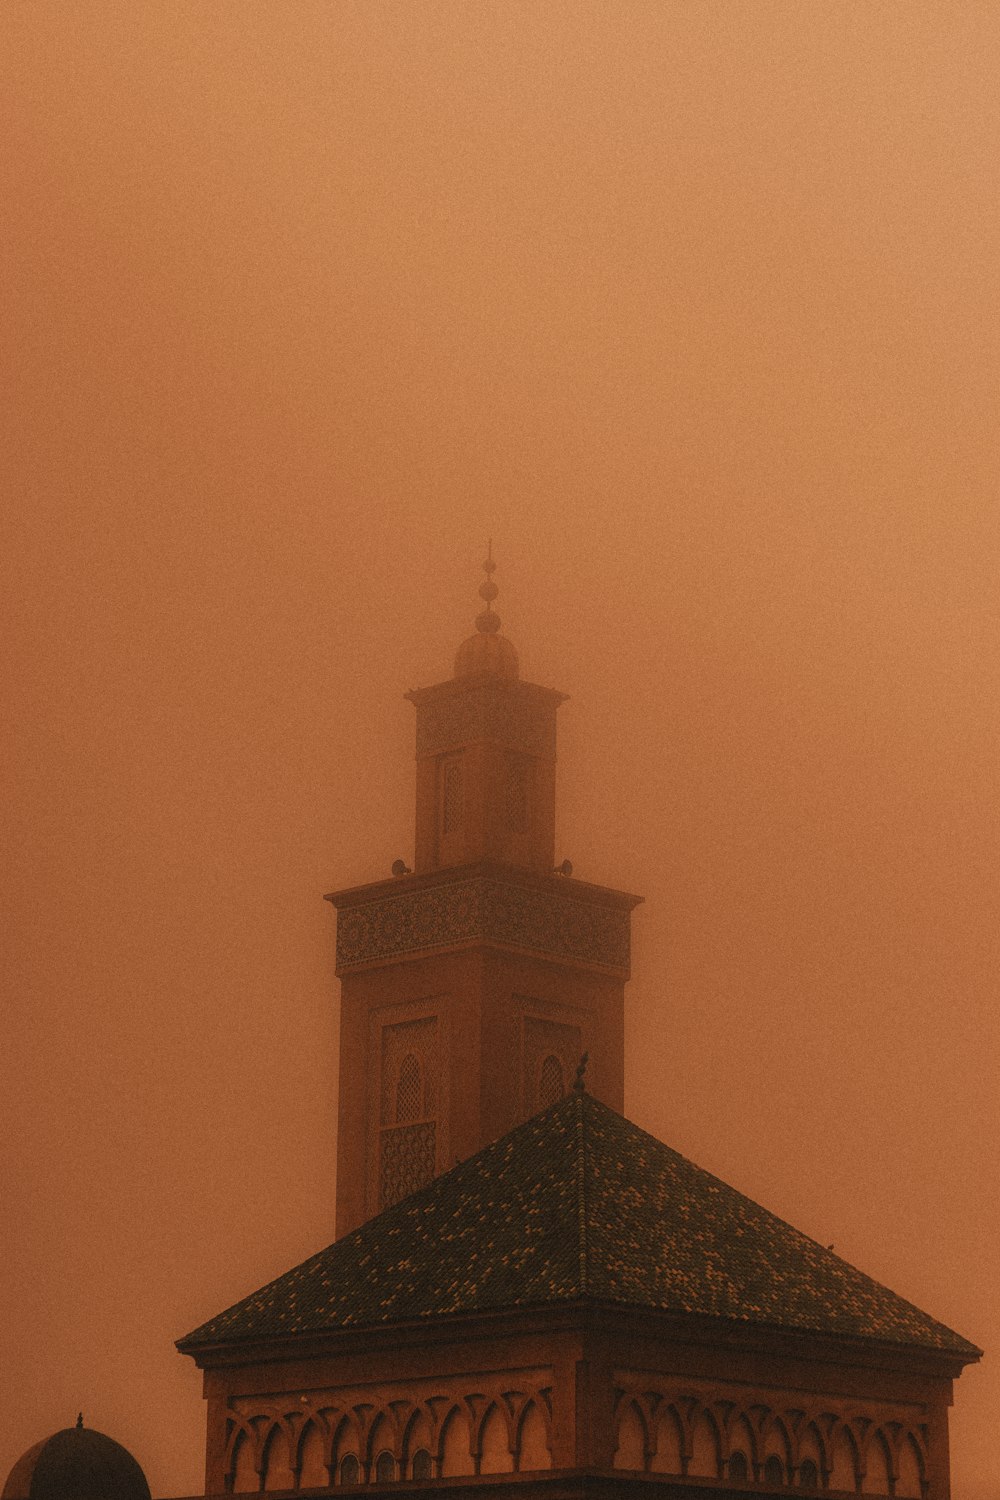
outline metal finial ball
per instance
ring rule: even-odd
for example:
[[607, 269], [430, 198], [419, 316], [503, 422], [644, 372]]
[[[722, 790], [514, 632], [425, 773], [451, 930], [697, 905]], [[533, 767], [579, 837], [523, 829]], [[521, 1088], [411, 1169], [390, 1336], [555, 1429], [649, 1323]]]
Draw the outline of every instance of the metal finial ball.
[[498, 632], [501, 624], [500, 617], [490, 608], [477, 615], [475, 622], [477, 630], [482, 633], [491, 634]]
[[483, 563], [483, 570], [490, 576], [496, 569], [497, 565], [490, 555]]
[[480, 585], [478, 592], [480, 597], [488, 602], [490, 602], [498, 596], [499, 591], [497, 585], [491, 581], [486, 581]]

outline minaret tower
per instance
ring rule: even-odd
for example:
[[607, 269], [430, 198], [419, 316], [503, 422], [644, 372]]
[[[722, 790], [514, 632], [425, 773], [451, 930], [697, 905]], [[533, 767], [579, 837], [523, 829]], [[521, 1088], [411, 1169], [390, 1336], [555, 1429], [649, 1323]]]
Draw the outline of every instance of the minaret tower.
[[618, 1111], [624, 1107], [624, 986], [629, 976], [630, 914], [640, 898], [572, 878], [568, 864], [554, 870], [556, 712], [564, 694], [520, 680], [517, 653], [500, 629], [490, 548], [475, 631], [458, 649], [452, 679], [406, 694], [416, 709], [416, 805], [414, 870], [397, 865], [392, 879], [328, 895], [338, 910], [337, 971], [342, 987], [336, 1231], [341, 1236], [502, 1134], [566, 1091], [581, 1053], [589, 1052], [588, 1089]]

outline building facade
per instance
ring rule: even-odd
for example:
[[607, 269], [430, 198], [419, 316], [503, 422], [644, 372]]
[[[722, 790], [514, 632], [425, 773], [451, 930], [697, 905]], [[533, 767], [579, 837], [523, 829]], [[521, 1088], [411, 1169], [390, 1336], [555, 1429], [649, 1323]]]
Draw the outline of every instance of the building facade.
[[624, 1119], [623, 1033], [633, 895], [575, 880], [567, 865], [555, 867], [555, 722], [561, 694], [520, 680], [516, 652], [500, 632], [490, 558], [475, 632], [459, 649], [452, 679], [409, 695], [416, 709], [417, 796], [414, 869], [328, 897], [338, 911], [337, 969], [342, 989], [337, 1242], [179, 1341], [203, 1370], [208, 1411], [206, 1494], [338, 1492], [549, 1496], [871, 1494], [910, 1500], [949, 1500], [948, 1415], [954, 1379], [978, 1349]]

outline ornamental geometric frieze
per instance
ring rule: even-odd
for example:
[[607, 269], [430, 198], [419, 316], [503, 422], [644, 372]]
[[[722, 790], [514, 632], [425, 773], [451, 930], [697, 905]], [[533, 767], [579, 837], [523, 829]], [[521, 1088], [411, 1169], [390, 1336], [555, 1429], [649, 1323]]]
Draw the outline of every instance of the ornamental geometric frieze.
[[517, 693], [485, 686], [463, 692], [417, 703], [417, 756], [436, 754], [474, 742], [491, 739], [507, 748], [535, 755], [554, 756], [556, 740], [555, 703], [551, 700], [526, 699]]
[[594, 964], [628, 974], [630, 954], [630, 911], [578, 899], [570, 892], [548, 892], [482, 876], [390, 895], [338, 910], [337, 972], [359, 965], [468, 941], [489, 941], [558, 958]]

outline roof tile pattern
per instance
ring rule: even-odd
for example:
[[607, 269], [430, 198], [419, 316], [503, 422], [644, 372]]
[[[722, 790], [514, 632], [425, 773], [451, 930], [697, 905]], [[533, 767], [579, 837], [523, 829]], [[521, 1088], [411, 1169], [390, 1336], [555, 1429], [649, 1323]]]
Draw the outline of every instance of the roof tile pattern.
[[185, 1352], [211, 1345], [586, 1300], [936, 1349], [975, 1359], [976, 1347], [582, 1091], [571, 1093], [460, 1165], [201, 1326], [178, 1343]]

